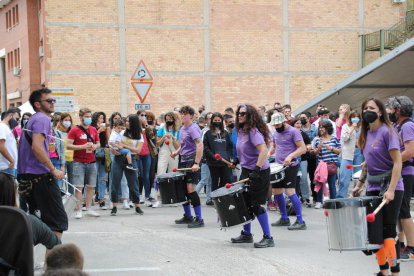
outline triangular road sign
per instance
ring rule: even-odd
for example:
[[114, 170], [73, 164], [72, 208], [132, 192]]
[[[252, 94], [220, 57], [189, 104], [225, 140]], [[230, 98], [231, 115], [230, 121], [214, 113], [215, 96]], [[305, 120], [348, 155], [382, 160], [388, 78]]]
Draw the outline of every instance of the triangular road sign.
[[146, 97], [147, 97], [148, 93], [151, 88], [153, 83], [151, 82], [133, 82], [131, 83], [133, 87], [141, 102], [142, 103], [144, 102]]
[[132, 76], [131, 80], [136, 81], [152, 81], [153, 79], [150, 73], [146, 67], [143, 61], [141, 60]]

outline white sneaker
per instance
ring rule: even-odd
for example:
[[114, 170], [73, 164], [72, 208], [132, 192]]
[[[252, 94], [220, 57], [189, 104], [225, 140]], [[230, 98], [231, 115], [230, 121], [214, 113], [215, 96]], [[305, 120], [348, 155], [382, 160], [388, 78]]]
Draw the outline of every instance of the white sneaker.
[[147, 198], [145, 201], [145, 205], [148, 207], [152, 207], [153, 203], [152, 205], [152, 201], [151, 203]]
[[77, 210], [76, 212], [75, 219], [81, 219], [83, 215], [82, 214], [82, 210]]
[[323, 205], [321, 202], [317, 202], [315, 206], [315, 209], [320, 209], [324, 206]]
[[140, 202], [138, 203], [143, 204], [145, 203], [145, 200], [143, 196], [141, 194], [140, 197]]
[[96, 217], [100, 217], [100, 214], [96, 212], [92, 209], [90, 209], [86, 212], [85, 216]]
[[127, 200], [124, 200], [123, 203], [123, 209], [127, 210], [131, 209], [130, 208], [129, 204]]
[[44, 268], [44, 262], [35, 262], [34, 266], [34, 270], [40, 270]]
[[113, 208], [113, 204], [110, 200], [110, 204], [109, 207], [110, 205], [109, 209], [112, 210]]
[[162, 207], [161, 201], [157, 201], [153, 204], [152, 208], [157, 208]]

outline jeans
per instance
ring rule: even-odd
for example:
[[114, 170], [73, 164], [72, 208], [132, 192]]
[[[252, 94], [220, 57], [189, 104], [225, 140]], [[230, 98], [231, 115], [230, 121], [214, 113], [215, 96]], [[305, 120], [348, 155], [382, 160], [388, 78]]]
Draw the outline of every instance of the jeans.
[[[135, 204], [139, 204], [139, 197], [138, 184], [137, 171], [128, 169], [126, 167], [127, 164], [126, 157], [121, 155], [122, 156], [115, 156], [113, 160], [111, 168], [112, 176], [111, 199], [112, 203], [117, 203], [119, 198], [118, 196], [118, 192], [121, 185], [121, 181], [123, 174], [125, 175], [129, 189], [132, 201]], [[135, 162], [135, 155], [132, 155], [132, 161]]]
[[299, 184], [301, 193], [302, 199], [309, 199], [309, 186], [307, 177], [308, 165], [308, 161], [305, 160], [300, 162], [300, 169], [302, 173]]
[[339, 187], [337, 198], [346, 198], [348, 193], [349, 185], [352, 179], [352, 174], [357, 172], [361, 170], [361, 168], [360, 167], [356, 167], [352, 169], [348, 169], [347, 170], [346, 165], [360, 165], [364, 160], [364, 158], [359, 148], [356, 148], [355, 151], [354, 156], [354, 160], [348, 160], [342, 159], [340, 170]]
[[[68, 161], [65, 163], [65, 167], [67, 175], [67, 180], [70, 184], [74, 185], [73, 182], [73, 161]], [[68, 192], [73, 195], [74, 195], [74, 188], [72, 186], [68, 185]]]
[[[96, 163], [97, 175], [97, 179], [96, 188], [98, 192], [98, 197], [99, 199], [103, 199], [105, 198], [105, 194], [107, 178], [108, 174], [105, 169], [105, 167], [106, 166], [102, 165], [101, 161], [97, 161]], [[96, 154], [97, 153], [105, 150], [101, 148], [96, 150]]]
[[[336, 197], [336, 186], [337, 174], [333, 174], [335, 175], [329, 175], [327, 181], [329, 185], [329, 195], [330, 199], [335, 199]], [[317, 194], [317, 202], [323, 203], [323, 187], [321, 187], [321, 188]]]
[[[60, 170], [61, 168], [61, 163], [59, 159], [60, 158], [50, 158], [51, 161], [54, 166], [57, 170]], [[58, 185], [60, 189], [62, 189], [63, 183], [63, 181], [59, 179], [55, 178], [55, 181]]]
[[17, 169], [13, 169], [7, 168], [8, 169], [0, 170], [0, 172], [4, 172], [12, 175], [16, 178], [17, 178]]
[[211, 192], [211, 188], [212, 182], [210, 173], [208, 165], [206, 163], [202, 163], [201, 166], [201, 179], [199, 183], [197, 184], [196, 189], [196, 190], [199, 195], [200, 192], [204, 187], [205, 184], [206, 186], [207, 201], [211, 201], [211, 197], [210, 196]]
[[136, 160], [136, 165], [139, 169], [140, 167], [140, 162], [142, 165], [142, 170], [140, 170], [140, 173], [144, 183], [140, 183], [139, 188], [141, 195], [143, 187], [145, 190], [145, 198], [149, 198], [151, 188], [149, 174], [150, 176], [151, 160], [151, 155], [141, 155], [139, 156], [140, 160]]
[[131, 151], [129, 149], [123, 148], [125, 149], [119, 149], [116, 151], [122, 155], [126, 155], [131, 154]]

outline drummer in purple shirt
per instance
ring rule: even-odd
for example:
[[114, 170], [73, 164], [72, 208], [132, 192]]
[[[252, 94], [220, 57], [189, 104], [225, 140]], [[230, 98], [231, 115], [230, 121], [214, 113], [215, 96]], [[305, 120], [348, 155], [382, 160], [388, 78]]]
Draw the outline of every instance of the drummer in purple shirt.
[[201, 139], [201, 134], [199, 126], [193, 123], [193, 118], [195, 111], [191, 106], [182, 106], [179, 111], [183, 125], [180, 131], [179, 139], [181, 143], [180, 147], [175, 152], [171, 153], [172, 158], [178, 155], [180, 159], [179, 164], [179, 168], [191, 168], [191, 170], [186, 171], [186, 176], [187, 184], [186, 184], [189, 200], [193, 206], [196, 218], [192, 219], [190, 203], [183, 204], [183, 206], [185, 213], [181, 219], [175, 220], [175, 224], [188, 224], [188, 228], [197, 228], [204, 227], [204, 222], [202, 218], [200, 199], [196, 191], [196, 186], [198, 182], [199, 176], [200, 163], [203, 153], [203, 143]]
[[[236, 113], [236, 127], [238, 139], [236, 148], [238, 157], [233, 162], [232, 169], [239, 163], [242, 168], [240, 179], [242, 180], [248, 178], [250, 179], [247, 191], [247, 199], [248, 207], [254, 214], [257, 218], [261, 226], [264, 233], [263, 238], [260, 242], [253, 244], [257, 248], [274, 247], [274, 241], [271, 235], [266, 210], [260, 205], [266, 203], [270, 180], [270, 171], [268, 159], [266, 159], [268, 151], [266, 145], [266, 141], [268, 141], [269, 137], [265, 123], [254, 106], [250, 105], [240, 105]], [[251, 223], [244, 225], [240, 237], [230, 239], [234, 243], [253, 243], [253, 236], [251, 233]]]
[[[269, 151], [269, 157], [275, 150], [276, 163], [282, 164], [286, 167], [285, 172], [285, 178], [276, 183], [272, 184], [273, 193], [280, 209], [281, 217], [278, 221], [271, 225], [277, 227], [282, 226], [288, 226], [288, 230], [306, 230], [307, 228], [306, 224], [303, 220], [302, 215], [301, 203], [295, 192], [297, 176], [299, 168], [299, 162], [296, 158], [306, 153], [306, 146], [299, 130], [290, 126], [285, 117], [282, 113], [277, 113], [272, 115], [272, 119], [271, 124], [275, 126], [276, 131], [274, 135], [271, 147]], [[296, 221], [292, 226], [287, 215], [285, 199], [283, 193], [284, 188], [291, 201], [297, 216]]]
[[[361, 189], [366, 180], [368, 180], [366, 196], [380, 196], [388, 203], [382, 208], [381, 212], [376, 215], [377, 220], [382, 213], [383, 228], [378, 228], [378, 232], [382, 230], [383, 242], [383, 246], [376, 253], [378, 263], [381, 271], [378, 275], [389, 275], [389, 269], [390, 265], [392, 275], [399, 275], [400, 270], [398, 257], [400, 252], [399, 243], [395, 243], [397, 221], [404, 192], [403, 182], [401, 177], [402, 161], [400, 150], [401, 146], [401, 139], [388, 117], [383, 103], [377, 99], [373, 98], [368, 98], [362, 104], [363, 119], [361, 130], [358, 141], [358, 146], [362, 151], [366, 161], [363, 165], [360, 178], [356, 186], [352, 191], [351, 195], [355, 196], [357, 191]], [[378, 200], [375, 205], [379, 205], [382, 200]]]

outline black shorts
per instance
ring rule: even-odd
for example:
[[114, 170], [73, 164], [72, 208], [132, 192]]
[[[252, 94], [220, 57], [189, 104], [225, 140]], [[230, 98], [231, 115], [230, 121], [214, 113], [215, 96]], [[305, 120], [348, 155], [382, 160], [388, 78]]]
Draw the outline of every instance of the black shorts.
[[[260, 171], [259, 175], [259, 179], [251, 182], [246, 182], [246, 184], [250, 186], [247, 187], [247, 196], [248, 194], [247, 200], [249, 206], [257, 204], [265, 204], [269, 190], [270, 180], [270, 168]], [[252, 170], [246, 169], [247, 168], [242, 168], [240, 179], [241, 180], [248, 178]]]
[[296, 184], [298, 171], [299, 169], [299, 163], [298, 165], [286, 167], [285, 171], [285, 178], [278, 182], [272, 184], [272, 188], [296, 188]]
[[[196, 172], [190, 171], [192, 170], [189, 170], [185, 171], [186, 175], [186, 183], [197, 184], [198, 184], [199, 180], [200, 170], [199, 170]], [[193, 160], [186, 162], [182, 162], [180, 161], [178, 168], [189, 168], [193, 167], [195, 161]], [[200, 166], [201, 168], [201, 163]]]
[[68, 218], [63, 205], [61, 192], [52, 174], [48, 172], [48, 174], [37, 175], [33, 174], [22, 174], [18, 176], [18, 180], [32, 180], [32, 190], [28, 197], [26, 197], [29, 205], [29, 211], [32, 215], [38, 209], [41, 214], [41, 219], [52, 231], [61, 232], [68, 230]]
[[412, 187], [414, 182], [414, 175], [403, 175], [402, 178], [403, 178], [404, 188], [404, 195], [402, 199], [401, 207], [399, 217], [399, 219], [407, 219], [411, 218], [410, 209], [410, 204]]

